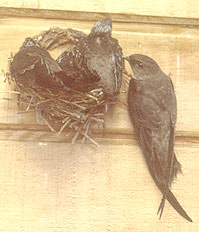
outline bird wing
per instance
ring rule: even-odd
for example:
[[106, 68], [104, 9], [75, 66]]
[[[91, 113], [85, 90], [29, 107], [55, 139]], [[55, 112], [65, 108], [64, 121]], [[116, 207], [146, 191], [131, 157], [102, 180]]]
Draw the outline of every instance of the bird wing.
[[104, 90], [110, 93], [118, 93], [121, 86], [122, 78], [122, 71], [124, 67], [124, 63], [123, 59], [122, 50], [118, 43], [118, 41], [112, 38], [110, 35], [106, 34], [91, 33], [87, 38], [86, 45], [79, 49], [83, 54], [82, 58], [83, 66], [86, 66], [91, 73], [95, 73], [100, 79], [99, 84]]
[[78, 46], [73, 48], [69, 48], [64, 52], [57, 58], [57, 61], [61, 68], [65, 71], [66, 75], [63, 81], [66, 86], [82, 91], [88, 91], [94, 89], [96, 86], [96, 84], [99, 80], [99, 76], [92, 72], [88, 69], [86, 61], [81, 52], [79, 49], [79, 44]]
[[[167, 178], [167, 166], [165, 166], [169, 158], [168, 155], [170, 136], [171, 125], [170, 124], [170, 114], [164, 105], [163, 108], [159, 99], [160, 94], [158, 94], [155, 88], [147, 92], [136, 93], [136, 89], [132, 89], [129, 93], [128, 99], [129, 105], [129, 112], [132, 119], [137, 134], [147, 160], [147, 163], [151, 166], [149, 167], [154, 167], [154, 172], [158, 174], [157, 178], [159, 178], [161, 182], [165, 182], [165, 178]], [[139, 84], [139, 80], [137, 84], [135, 80], [131, 80], [129, 88], [136, 88]], [[139, 88], [145, 88], [145, 84]], [[173, 136], [171, 143], [172, 143], [174, 138]]]
[[[90, 35], [80, 41], [74, 48], [73, 51], [74, 55], [73, 60], [74, 67], [80, 71], [83, 75], [84, 79], [84, 81], [92, 83], [98, 82], [100, 81], [100, 77], [96, 69], [96, 57], [98, 57], [100, 53], [100, 51], [93, 49], [93, 45], [91, 39], [90, 41], [90, 37], [92, 37], [92, 35]], [[101, 56], [100, 56], [101, 58], [103, 57]]]
[[34, 67], [34, 68], [36, 83], [43, 86], [47, 87], [58, 88], [63, 86], [63, 83], [62, 78], [66, 77], [65, 76], [65, 73], [61, 68], [57, 61], [52, 58], [50, 54], [46, 50], [39, 48], [35, 48], [35, 50], [31, 52], [27, 52], [27, 54], [30, 60], [35, 60]]
[[[169, 184], [171, 183], [178, 170], [177, 168], [173, 169], [175, 163], [171, 166], [173, 158], [173, 147], [175, 136], [175, 127], [177, 111], [176, 106], [176, 100], [173, 88], [170, 79], [165, 79], [153, 82], [153, 80], [146, 82], [141, 83], [141, 88], [146, 90], [140, 94], [135, 94], [137, 89], [133, 89], [128, 93], [135, 96], [129, 96], [129, 102], [133, 105], [129, 109], [133, 111], [132, 116], [135, 128], [138, 135], [143, 144], [147, 144], [151, 160], [152, 163], [155, 160], [159, 160], [159, 164], [162, 171], [162, 175], [158, 175], [164, 183], [169, 176]], [[140, 84], [139, 81], [132, 80], [130, 87], [135, 88]], [[170, 168], [172, 168], [171, 177], [169, 174], [170, 172]], [[149, 85], [151, 85], [149, 89]]]
[[62, 86], [60, 77], [64, 77], [64, 73], [60, 66], [59, 65], [50, 55], [47, 51], [41, 48], [37, 47], [26, 47], [28, 48], [21, 49], [15, 56], [11, 65], [11, 72], [12, 74], [17, 76], [19, 80], [23, 80], [24, 81], [29, 82], [29, 84], [34, 85], [34, 84], [39, 86], [56, 88]]
[[112, 67], [115, 78], [116, 93], [117, 92], [119, 92], [120, 86], [121, 88], [122, 80], [122, 72], [124, 68], [124, 62], [122, 49], [118, 43], [117, 39], [111, 38], [112, 42], [112, 57], [114, 57], [114, 60], [113, 58], [110, 60], [114, 61], [112, 63]]
[[35, 57], [28, 55], [30, 54], [36, 50], [32, 47], [29, 47], [21, 50], [15, 55], [10, 68], [12, 73], [22, 75], [27, 71], [33, 70], [38, 60], [38, 58], [34, 56]]

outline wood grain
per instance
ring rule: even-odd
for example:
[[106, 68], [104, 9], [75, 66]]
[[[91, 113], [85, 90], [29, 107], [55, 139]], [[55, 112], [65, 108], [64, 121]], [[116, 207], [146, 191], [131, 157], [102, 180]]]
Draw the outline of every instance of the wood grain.
[[198, 194], [198, 146], [190, 147], [185, 147], [180, 145], [176, 146], [176, 152], [180, 162], [182, 163], [184, 175], [179, 175], [177, 180], [172, 189], [183, 206], [194, 220], [194, 223], [189, 223], [179, 216], [171, 206], [166, 202], [162, 219], [160, 221], [156, 213], [161, 199], [161, 195], [149, 174], [139, 148], [136, 144], [130, 144], [126, 145], [124, 140], [123, 145], [117, 144], [113, 145], [109, 144], [104, 145], [99, 148], [87, 145], [77, 145], [49, 143], [27, 142], [6, 142], [0, 141], [1, 150], [0, 163], [0, 221], [0, 231], [14, 231], [18, 232], [25, 231], [53, 231], [80, 231], [84, 232], [99, 231], [122, 231], [126, 232], [135, 231], [160, 231], [166, 232], [171, 230], [175, 232], [193, 231], [197, 231], [199, 217], [198, 216], [199, 199]]
[[199, 26], [199, 21], [198, 17], [188, 18], [185, 16], [181, 15], [181, 17], [175, 17], [167, 15], [163, 16], [164, 15], [155, 15], [151, 14], [147, 15], [139, 14], [129, 11], [125, 13], [119, 11], [119, 12], [110, 11], [108, 12], [78, 11], [66, 10], [62, 9], [62, 11], [58, 10], [54, 8], [46, 10], [46, 9], [29, 8], [3, 7], [0, 6], [0, 15], [3, 17], [14, 17], [33, 18], [37, 18], [58, 19], [77, 20], [92, 21], [94, 22], [98, 20], [102, 19], [106, 17], [110, 17], [114, 22], [137, 23], [156, 24], [171, 25], [169, 24], [176, 25], [184, 25], [185, 27], [192, 26]]
[[79, 1], [65, 0], [61, 1], [47, 0], [16, 0], [18, 1], [10, 0], [1, 0], [0, 5], [2, 7], [15, 7], [20, 8], [45, 9], [52, 10], [50, 9], [58, 10], [81, 11], [99, 12], [106, 13], [119, 13], [126, 14], [131, 13], [141, 15], [164, 16], [175, 17], [194, 18], [198, 18], [199, 2], [196, 0], [189, 1], [185, 0], [178, 0], [174, 1], [170, 0], [161, 0], [163, 1], [155, 0], [151, 1], [145, 0], [140, 1], [132, 0], [122, 0], [124, 1], [116, 0], [83, 0]]

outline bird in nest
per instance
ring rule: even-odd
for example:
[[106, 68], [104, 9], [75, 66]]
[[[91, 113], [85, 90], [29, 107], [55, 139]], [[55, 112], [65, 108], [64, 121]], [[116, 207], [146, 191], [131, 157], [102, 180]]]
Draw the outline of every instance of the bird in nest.
[[88, 36], [81, 38], [75, 47], [69, 48], [65, 51], [57, 58], [57, 62], [66, 73], [67, 78], [63, 81], [65, 85], [81, 91], [89, 91], [95, 88], [102, 88], [103, 92], [109, 95], [113, 95], [118, 94], [121, 86], [122, 80], [122, 72], [124, 68], [124, 61], [123, 56], [122, 49], [116, 39], [112, 38], [111, 34], [112, 30], [112, 19], [106, 18], [95, 23]]
[[10, 64], [10, 72], [12, 76], [16, 82], [19, 86], [30, 86], [34, 88], [41, 87], [53, 89], [59, 88], [63, 86], [62, 80], [66, 75], [65, 73], [57, 62], [57, 61], [52, 58], [48, 51], [42, 48], [39, 43], [32, 39], [33, 38], [27, 37], [24, 42], [20, 49], [13, 58], [12, 62]]

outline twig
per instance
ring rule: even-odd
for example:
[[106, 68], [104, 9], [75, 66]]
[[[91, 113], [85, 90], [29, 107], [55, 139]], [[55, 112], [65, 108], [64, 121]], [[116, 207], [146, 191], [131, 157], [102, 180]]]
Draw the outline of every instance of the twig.
[[61, 128], [57, 134], [57, 136], [59, 136], [65, 127], [70, 123], [72, 119], [70, 117], [64, 124]]
[[45, 122], [52, 132], [56, 132], [56, 131], [45, 118], [41, 115], [42, 120]]

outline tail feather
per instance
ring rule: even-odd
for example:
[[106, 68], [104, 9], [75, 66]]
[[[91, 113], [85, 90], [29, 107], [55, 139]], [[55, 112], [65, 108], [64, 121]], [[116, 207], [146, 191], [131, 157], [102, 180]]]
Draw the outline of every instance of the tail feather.
[[166, 197], [167, 199], [173, 207], [174, 208], [175, 208], [178, 213], [187, 220], [191, 222], [193, 222], [192, 220], [185, 211], [177, 200], [173, 193], [172, 193], [170, 189], [169, 189], [167, 193], [167, 197]]
[[[169, 188], [167, 192], [166, 198], [176, 211], [183, 217], [187, 220], [191, 222], [193, 222], [192, 220], [185, 211], [180, 204], [174, 195]], [[163, 194], [164, 192], [164, 188], [154, 179], [155, 182], [158, 187]]]
[[[144, 156], [151, 175], [154, 181], [162, 193], [163, 197], [158, 210], [158, 213], [160, 213], [160, 219], [164, 208], [165, 199], [167, 199], [176, 211], [183, 217], [187, 220], [191, 222], [193, 220], [189, 217], [176, 198], [169, 188], [169, 186], [173, 180], [174, 177], [176, 176], [177, 172], [181, 170], [180, 165], [175, 156], [173, 152], [171, 157], [170, 155], [169, 164], [168, 162], [169, 167], [174, 167], [169, 171], [168, 175], [168, 179], [166, 181], [165, 179], [160, 162], [157, 155], [156, 159], [151, 159], [152, 155], [148, 155], [154, 153], [154, 152], [151, 147], [150, 142], [151, 142], [149, 139], [149, 143], [147, 139], [151, 137], [146, 137], [146, 136], [148, 132], [147, 128], [143, 129], [143, 127], [139, 134], [139, 141], [140, 141]], [[173, 150], [173, 146], [169, 149]]]

